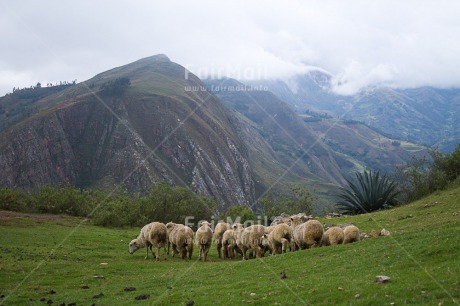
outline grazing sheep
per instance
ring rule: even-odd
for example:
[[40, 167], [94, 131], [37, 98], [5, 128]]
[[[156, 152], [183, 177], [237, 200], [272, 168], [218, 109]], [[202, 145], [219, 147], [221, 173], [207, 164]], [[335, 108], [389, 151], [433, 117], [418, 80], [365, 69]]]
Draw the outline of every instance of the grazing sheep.
[[344, 239], [344, 232], [341, 227], [333, 226], [335, 227], [331, 227], [324, 232], [321, 245], [323, 246], [327, 246], [339, 244], [342, 244]]
[[[286, 223], [282, 223], [275, 226], [270, 233], [263, 236], [267, 240], [272, 251], [272, 256], [280, 253], [285, 253], [287, 248], [290, 244], [292, 239], [292, 230]], [[263, 243], [264, 245], [267, 243]]]
[[180, 249], [181, 258], [184, 259], [187, 255], [188, 251], [188, 258], [191, 259], [193, 252], [193, 232], [191, 228], [187, 226], [181, 224], [177, 224], [170, 222], [165, 226], [167, 227], [169, 240], [168, 245], [168, 254], [169, 252], [169, 244], [172, 244], [173, 252], [173, 257], [180, 252], [176, 249], [178, 248]]
[[[251, 249], [256, 254], [256, 258], [260, 258], [264, 256], [265, 248], [263, 244], [263, 237], [266, 232], [266, 227], [262, 225], [253, 225], [243, 230], [243, 247], [247, 247], [247, 249]], [[244, 249], [243, 254], [244, 256]]]
[[229, 258], [234, 259], [235, 257], [235, 250], [237, 253], [241, 253], [237, 245], [237, 242], [235, 236], [235, 232], [233, 229], [229, 229], [224, 232], [223, 238], [222, 236], [223, 255], [223, 259]]
[[[230, 229], [230, 225], [227, 223], [219, 223], [215, 226], [214, 233], [214, 240], [216, 245], [219, 258], [222, 258], [222, 242], [223, 234], [224, 234], [226, 230]], [[224, 254], [224, 257], [228, 257], [228, 254]]]
[[360, 233], [359, 229], [355, 226], [353, 225], [349, 225], [343, 230], [344, 232], [344, 237], [343, 244], [351, 243], [355, 242], [360, 241]]
[[199, 250], [199, 257], [200, 261], [203, 257], [205, 262], [206, 261], [208, 253], [212, 243], [212, 237], [213, 235], [210, 222], [204, 221], [203, 221], [198, 229], [197, 228], [196, 235], [196, 244]]
[[303, 221], [298, 216], [291, 217], [293, 234], [295, 245], [291, 245], [297, 249], [305, 249], [316, 246], [320, 246], [324, 231], [322, 224], [316, 220], [310, 220], [304, 223], [300, 223]]
[[[140, 247], [146, 247], [146, 254], [145, 259], [149, 258], [148, 257], [148, 250], [150, 249], [151, 252], [153, 257], [155, 258], [155, 255], [153, 251], [152, 246], [148, 240], [148, 236], [152, 225], [154, 223], [150, 223], [142, 227], [142, 228], [139, 234], [135, 240], [137, 241], [137, 245]], [[137, 250], [138, 249], [134, 250], [137, 251]]]
[[[159, 256], [160, 248], [164, 248], [164, 257], [166, 261], [166, 247], [168, 243], [167, 230], [165, 224], [158, 222], [152, 222], [150, 225], [150, 230], [147, 231], [148, 226], [143, 234], [141, 229], [141, 234], [135, 239], [130, 242], [129, 247], [129, 253], [132, 254], [140, 248], [145, 246], [149, 247], [149, 245], [156, 248], [156, 260], [159, 261]], [[148, 248], [147, 251], [148, 254]]]

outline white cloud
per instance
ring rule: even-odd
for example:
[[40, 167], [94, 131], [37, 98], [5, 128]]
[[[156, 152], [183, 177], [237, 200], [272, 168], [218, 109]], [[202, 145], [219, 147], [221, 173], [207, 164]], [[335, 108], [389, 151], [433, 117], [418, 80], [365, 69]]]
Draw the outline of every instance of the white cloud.
[[460, 85], [460, 21], [458, 17], [460, 2], [452, 0], [440, 1], [399, 1], [393, 0], [361, 1], [242, 1], [221, 2], [213, 1], [140, 1], [124, 2], [102, 1], [7, 1], [0, 1], [0, 36], [2, 40], [0, 55], [0, 94], [10, 91], [15, 86], [23, 87], [48, 80], [85, 80], [100, 72], [158, 53], [165, 53], [173, 60], [198, 73], [223, 74], [243, 79], [263, 77], [289, 79], [292, 75], [306, 72], [313, 66], [322, 67], [333, 75], [336, 92], [351, 94], [364, 87], [383, 83], [403, 87], [430, 85], [446, 87]]

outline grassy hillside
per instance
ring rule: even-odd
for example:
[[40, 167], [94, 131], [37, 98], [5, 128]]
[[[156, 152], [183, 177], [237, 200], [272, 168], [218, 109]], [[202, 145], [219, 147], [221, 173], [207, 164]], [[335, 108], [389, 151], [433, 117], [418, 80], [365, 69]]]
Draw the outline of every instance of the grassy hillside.
[[[360, 216], [320, 221], [327, 223], [339, 223], [352, 222], [365, 232], [383, 227], [392, 232], [391, 236], [369, 239], [359, 243], [307, 250], [256, 260], [243, 261], [239, 260], [224, 261], [217, 258], [214, 245], [208, 263], [198, 262], [196, 250], [191, 261], [169, 258], [165, 261], [144, 260], [143, 250], [129, 256], [128, 243], [138, 232], [138, 228], [120, 229], [109, 229], [94, 226], [80, 219], [56, 216], [13, 216], [6, 212], [0, 213], [0, 303], [7, 305], [43, 305], [49, 300], [56, 305], [63, 303], [118, 305], [138, 304], [181, 305], [193, 300], [196, 305], [230, 305], [247, 303], [277, 305], [327, 305], [334, 304], [379, 305], [423, 304], [430, 305], [455, 305], [460, 299], [460, 201], [460, 182], [455, 187], [432, 195], [414, 203], [391, 210]], [[391, 277], [391, 283], [375, 284], [374, 277], [382, 274]], [[136, 302], [135, 297], [150, 293], [150, 299]], [[136, 291], [124, 292], [125, 287], [135, 287]], [[279, 276], [284, 270], [288, 278], [282, 280]], [[105, 276], [96, 280], [94, 276]], [[104, 296], [95, 299], [102, 292]]]

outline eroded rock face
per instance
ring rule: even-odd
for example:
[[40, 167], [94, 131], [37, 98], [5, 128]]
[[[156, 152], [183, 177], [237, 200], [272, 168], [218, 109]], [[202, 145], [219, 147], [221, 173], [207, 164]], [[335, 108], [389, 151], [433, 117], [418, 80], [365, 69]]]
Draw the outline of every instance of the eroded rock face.
[[188, 186], [197, 193], [214, 197], [223, 208], [236, 204], [240, 205], [253, 203], [255, 195], [252, 171], [243, 145], [235, 132], [237, 120], [228, 111], [218, 105], [219, 101], [213, 98], [207, 100], [206, 108], [201, 109], [199, 101], [185, 97], [175, 98], [159, 96], [139, 97], [126, 96], [106, 99], [103, 104], [93, 95], [81, 95], [70, 101], [63, 99], [59, 107], [42, 112], [0, 134], [0, 168], [0, 185], [30, 189], [49, 184], [70, 184], [82, 187], [94, 187], [110, 190], [121, 182], [130, 191], [147, 192], [155, 182], [166, 180], [175, 185]]

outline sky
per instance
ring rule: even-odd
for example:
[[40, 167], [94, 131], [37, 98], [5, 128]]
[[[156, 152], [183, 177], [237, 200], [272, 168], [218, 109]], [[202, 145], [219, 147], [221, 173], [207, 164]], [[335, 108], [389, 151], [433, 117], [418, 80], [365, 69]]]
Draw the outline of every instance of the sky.
[[433, 1], [429, 0], [378, 0], [264, 1], [169, 1], [72, 1], [0, 0], [0, 95], [4, 95], [15, 87], [29, 87], [39, 82], [43, 84], [77, 80], [81, 82], [101, 72], [150, 56], [161, 53], [200, 76], [231, 77], [242, 80], [253, 79], [277, 79], [290, 80], [296, 75], [305, 73], [313, 69], [320, 69], [332, 75], [331, 87], [337, 94], [351, 95], [369, 86], [385, 85], [400, 88], [430, 86], [446, 88], [460, 86], [460, 1], [454, 0]]

